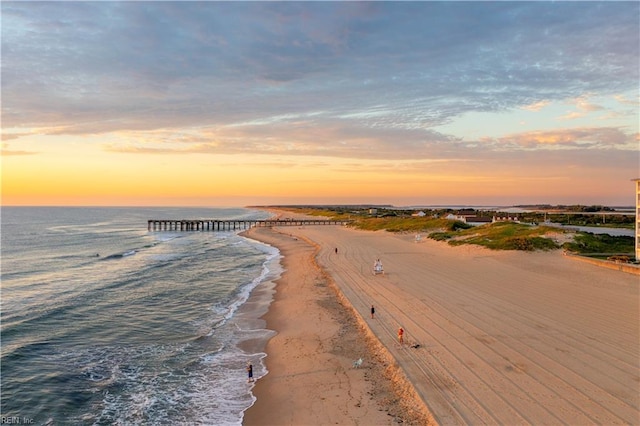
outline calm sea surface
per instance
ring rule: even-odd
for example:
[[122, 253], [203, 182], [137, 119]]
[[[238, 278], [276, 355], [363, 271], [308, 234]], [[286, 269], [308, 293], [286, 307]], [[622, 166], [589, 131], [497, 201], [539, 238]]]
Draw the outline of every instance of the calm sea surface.
[[250, 353], [237, 347], [240, 342], [267, 336], [270, 331], [244, 327], [237, 314], [253, 288], [279, 277], [278, 252], [273, 248], [239, 236], [234, 232], [147, 232], [147, 219], [265, 219], [267, 212], [243, 209], [116, 208], [43, 208], [1, 207], [1, 415], [40, 424], [167, 424], [176, 422], [214, 425], [241, 424], [242, 412], [255, 402], [246, 378], [245, 363], [252, 361], [256, 377], [265, 374], [261, 353]]

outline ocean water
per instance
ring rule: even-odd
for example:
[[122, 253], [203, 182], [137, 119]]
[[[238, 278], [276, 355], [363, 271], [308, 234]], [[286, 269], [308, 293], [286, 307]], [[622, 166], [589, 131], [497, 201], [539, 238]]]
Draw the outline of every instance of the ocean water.
[[264, 374], [263, 353], [247, 351], [242, 342], [266, 338], [271, 332], [245, 320], [252, 312], [240, 314], [252, 290], [268, 284], [280, 275], [278, 250], [242, 237], [235, 232], [147, 232], [147, 219], [267, 219], [267, 212], [241, 209], [1, 207], [1, 413], [3, 422], [17, 419], [21, 424], [156, 424], [185, 423], [215, 425], [241, 424], [243, 411], [255, 402], [246, 375], [246, 363], [252, 361], [256, 378]]

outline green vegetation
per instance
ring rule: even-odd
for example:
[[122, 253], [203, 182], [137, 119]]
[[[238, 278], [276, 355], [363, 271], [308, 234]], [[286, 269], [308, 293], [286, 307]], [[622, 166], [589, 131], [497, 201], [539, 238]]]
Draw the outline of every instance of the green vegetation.
[[[548, 214], [547, 218], [553, 222], [565, 225], [581, 226], [600, 227], [635, 229], [634, 215], [612, 214], [606, 215], [588, 214], [553, 213], [555, 214]], [[528, 213], [520, 215], [525, 222], [542, 222], [544, 219], [542, 213]]]
[[463, 222], [444, 219], [421, 217], [376, 217], [374, 218], [359, 218], [353, 223], [353, 227], [358, 229], [375, 231], [378, 230], [386, 230], [390, 232], [423, 232], [434, 231], [444, 229], [454, 231], [457, 229], [469, 228], [472, 226]]
[[600, 258], [606, 258], [613, 255], [629, 255], [632, 259], [634, 256], [634, 238], [629, 236], [611, 236], [607, 234], [577, 233], [573, 242], [564, 243], [563, 248], [572, 252], [583, 255], [589, 255]]
[[313, 216], [318, 216], [327, 217], [333, 220], [349, 220], [350, 216], [349, 212], [345, 210], [339, 210], [324, 208], [300, 207], [288, 207], [282, 209], [298, 213]]
[[614, 211], [616, 210], [608, 206], [598, 205], [592, 205], [588, 206], [584, 205], [560, 205], [538, 204], [532, 205], [520, 205], [514, 206], [528, 210], [553, 210], [558, 211], [558, 210], [574, 212], [601, 212]]
[[462, 229], [471, 228], [472, 226], [463, 222], [425, 216], [426, 217], [413, 217], [401, 211], [387, 210], [381, 215], [370, 215], [367, 210], [358, 210], [342, 208], [286, 208], [288, 210], [307, 215], [328, 217], [333, 220], [345, 220], [350, 221], [352, 227], [357, 229], [373, 231], [384, 230], [391, 232], [425, 232], [439, 230], [443, 230], [454, 231], [458, 229]]
[[446, 239], [450, 245], [474, 244], [497, 250], [523, 250], [527, 251], [540, 250], [550, 250], [559, 248], [559, 245], [552, 239], [545, 237], [548, 233], [558, 234], [558, 229], [545, 226], [536, 226], [521, 224], [510, 222], [498, 222], [460, 231], [440, 232], [432, 234], [428, 237], [441, 241]]
[[[635, 229], [635, 217], [633, 213], [625, 214], [612, 214], [613, 209], [603, 206], [577, 206], [521, 206], [525, 208], [534, 208], [538, 210], [509, 215], [518, 217], [521, 223], [543, 223], [547, 220], [564, 225]], [[368, 212], [368, 208], [356, 206], [333, 206], [329, 207], [287, 207], [287, 209], [311, 215], [324, 216], [340, 220], [355, 219], [359, 220], [373, 217]], [[395, 217], [408, 218], [416, 211], [388, 208], [379, 208], [375, 217]], [[427, 218], [444, 217], [450, 213], [455, 213], [454, 209], [424, 209]], [[490, 217], [496, 215], [503, 216], [507, 214], [490, 211], [476, 211], [476, 215]]]
[[[567, 232], [558, 228], [538, 224], [544, 216], [538, 213], [518, 215], [521, 221], [534, 224], [510, 222], [499, 222], [478, 226], [473, 226], [461, 221], [450, 220], [442, 218], [452, 210], [428, 211], [427, 215], [421, 217], [411, 216], [414, 211], [396, 210], [385, 208], [372, 213], [368, 208], [352, 206], [319, 208], [309, 207], [286, 207], [285, 209], [299, 213], [316, 216], [323, 216], [331, 219], [349, 221], [352, 227], [363, 230], [376, 231], [424, 233], [436, 241], [445, 241], [452, 245], [475, 244], [495, 250], [522, 250], [526, 251], [563, 249], [583, 255], [599, 253], [599, 257], [607, 258], [613, 255], [632, 255], [634, 251], [633, 237], [615, 237], [604, 234], [575, 233], [574, 242], [567, 242], [560, 246], [552, 237]], [[564, 216], [574, 225], [594, 225], [593, 220], [596, 216], [573, 214]], [[607, 216], [607, 226], [612, 226], [616, 220], [619, 226], [627, 227], [626, 215]], [[494, 212], [477, 212], [491, 217]], [[559, 216], [553, 215], [551, 219], [555, 222], [564, 222], [555, 218]]]

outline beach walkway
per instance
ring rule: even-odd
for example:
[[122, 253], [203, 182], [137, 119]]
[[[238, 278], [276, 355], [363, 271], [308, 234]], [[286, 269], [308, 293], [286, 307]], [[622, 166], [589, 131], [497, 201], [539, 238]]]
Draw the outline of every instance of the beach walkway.
[[[307, 238], [319, 245], [317, 261], [330, 275], [373, 331], [394, 356], [428, 406], [437, 422], [445, 424], [640, 424], [640, 306], [638, 277], [567, 259], [557, 252], [547, 253], [498, 252], [470, 246], [456, 247], [428, 240], [415, 243], [412, 235], [395, 235], [390, 233], [358, 231], [342, 227], [309, 227], [281, 229], [294, 237]], [[373, 260], [380, 258], [386, 273], [377, 276], [372, 273]], [[405, 346], [397, 343], [397, 330], [400, 325], [405, 329]], [[371, 305], [376, 307], [376, 319], [368, 318]]]

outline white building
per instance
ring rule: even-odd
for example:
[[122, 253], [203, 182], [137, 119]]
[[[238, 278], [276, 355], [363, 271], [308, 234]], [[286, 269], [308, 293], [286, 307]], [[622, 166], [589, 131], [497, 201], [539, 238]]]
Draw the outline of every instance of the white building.
[[461, 221], [470, 225], [477, 226], [488, 224], [493, 222], [493, 219], [488, 217], [483, 217], [472, 215], [460, 215], [448, 214], [444, 219]]

